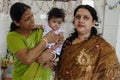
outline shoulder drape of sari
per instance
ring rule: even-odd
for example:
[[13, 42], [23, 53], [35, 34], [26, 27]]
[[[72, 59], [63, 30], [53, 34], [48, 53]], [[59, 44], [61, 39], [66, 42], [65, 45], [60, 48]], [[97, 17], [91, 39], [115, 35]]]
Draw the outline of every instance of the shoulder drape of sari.
[[[14, 76], [13, 80], [52, 80], [52, 72], [51, 68], [43, 68], [42, 65], [37, 63], [38, 62], [34, 62], [29, 66], [28, 66], [19, 61], [18, 60], [16, 57], [16, 61], [20, 62], [18, 63], [20, 64], [15, 66], [20, 68], [19, 69], [18, 71], [18, 68], [15, 72], [14, 70]], [[35, 47], [40, 41], [41, 40], [43, 31], [39, 29], [38, 29], [36, 30], [35, 30], [26, 38], [24, 42], [27, 47], [29, 50]], [[20, 74], [20, 75], [17, 74], [21, 73]], [[33, 54], [34, 56], [34, 53]]]
[[59, 79], [60, 80], [120, 80], [120, 67], [118, 59], [115, 52], [114, 48], [101, 37], [99, 36], [95, 36], [89, 40], [84, 41], [78, 44], [72, 45], [66, 44], [66, 45], [63, 49], [63, 53], [61, 54], [60, 61], [57, 68], [57, 73], [56, 73]]
[[[27, 69], [22, 77], [22, 80], [52, 80], [52, 72], [51, 68], [43, 68], [42, 65], [39, 64], [35, 62], [33, 62], [32, 65], [30, 65], [28, 69]], [[40, 41], [42, 37], [42, 32], [39, 30], [35, 31], [37, 32], [33, 32], [33, 34], [31, 34], [28, 38], [27, 36], [26, 42], [26, 46], [27, 44], [28, 49], [30, 49], [36, 46]], [[34, 35], [35, 34], [37, 35]]]

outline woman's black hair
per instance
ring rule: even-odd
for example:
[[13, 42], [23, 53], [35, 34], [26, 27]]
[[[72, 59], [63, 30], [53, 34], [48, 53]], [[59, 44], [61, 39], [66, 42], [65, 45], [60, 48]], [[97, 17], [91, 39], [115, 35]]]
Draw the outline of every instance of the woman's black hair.
[[[88, 5], [79, 5], [74, 11], [74, 16], [75, 16], [77, 11], [81, 8], [87, 9], [90, 13], [94, 21], [95, 20], [97, 23], [98, 21], [98, 19], [96, 10], [92, 7]], [[75, 30], [73, 33], [72, 32], [70, 37], [68, 37], [68, 39], [71, 43], [75, 38], [79, 37], [78, 36], [78, 33], [76, 29]], [[91, 29], [91, 33], [88, 39], [90, 39], [93, 35], [97, 35], [98, 33], [97, 34], [97, 29], [93, 26]], [[73, 21], [73, 23], [74, 23], [74, 22]]]
[[[20, 2], [17, 2], [11, 6], [10, 11], [10, 16], [13, 21], [19, 22], [20, 21], [22, 16], [25, 12], [27, 9], [31, 9], [31, 7], [25, 4]], [[14, 31], [18, 29], [20, 27], [18, 26], [13, 22], [12, 22], [10, 26], [11, 26], [10, 29], [10, 31]]]
[[65, 17], [65, 13], [63, 9], [62, 8], [60, 9], [55, 7], [53, 8], [47, 13], [48, 17], [48, 21], [52, 18], [62, 18], [64, 22]]

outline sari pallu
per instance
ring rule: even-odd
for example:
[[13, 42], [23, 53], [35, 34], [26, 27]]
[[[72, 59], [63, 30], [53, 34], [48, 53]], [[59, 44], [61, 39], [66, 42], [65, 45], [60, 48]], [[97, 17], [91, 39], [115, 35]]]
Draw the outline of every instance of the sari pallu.
[[[34, 61], [30, 66], [23, 64], [15, 55], [14, 58], [14, 62], [13, 75], [12, 73], [13, 80], [50, 80], [54, 79], [52, 77], [52, 69], [50, 68], [44, 68], [43, 69], [42, 64], [38, 64], [38, 63]], [[22, 36], [23, 43], [27, 46], [24, 46], [29, 50], [35, 47], [40, 41], [41, 40], [43, 31], [39, 29], [34, 30], [27, 38], [25, 38]], [[21, 37], [20, 34], [17, 33], [17, 36]], [[12, 49], [13, 48], [8, 47], [11, 49]], [[11, 51], [13, 50], [9, 50]], [[34, 53], [33, 54], [34, 56]]]
[[[23, 74], [22, 80], [52, 80], [52, 69], [50, 68], [44, 68], [43, 69], [42, 64], [39, 64], [35, 62], [34, 61], [30, 67], [29, 65], [29, 69], [28, 67], [27, 71], [25, 71], [24, 76]], [[42, 35], [41, 31], [37, 30], [36, 33], [31, 34], [28, 38], [27, 36], [26, 42], [26, 46], [27, 44], [28, 49], [34, 48], [40, 41], [42, 37]], [[35, 34], [37, 35], [34, 35]]]
[[101, 37], [99, 36], [93, 36], [91, 39], [84, 41], [78, 44], [71, 45], [66, 43], [66, 42], [70, 43], [67, 41], [65, 42], [66, 46], [63, 49], [63, 53], [61, 55], [60, 61], [58, 65], [57, 74], [57, 75], [59, 79], [57, 80], [120, 80], [120, 67], [118, 59], [115, 52], [114, 48]]

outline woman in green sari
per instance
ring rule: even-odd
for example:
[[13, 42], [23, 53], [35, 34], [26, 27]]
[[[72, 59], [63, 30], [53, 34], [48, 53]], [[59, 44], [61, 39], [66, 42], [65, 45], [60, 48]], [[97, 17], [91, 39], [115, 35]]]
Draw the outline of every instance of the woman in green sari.
[[[11, 24], [11, 29], [7, 36], [7, 46], [9, 50], [14, 56], [14, 66], [12, 76], [12, 80], [51, 80], [53, 79], [52, 72], [52, 67], [53, 65], [50, 65], [46, 68], [43, 67], [43, 63], [44, 64], [47, 62], [51, 62], [51, 64], [52, 64], [52, 60], [55, 56], [56, 55], [52, 53], [53, 49], [45, 49], [47, 43], [55, 42], [59, 40], [63, 40], [63, 36], [57, 35], [52, 31], [51, 31], [42, 39], [41, 40], [43, 31], [42, 29], [35, 29], [34, 19], [33, 15], [31, 11], [31, 8], [27, 5], [23, 3], [18, 2], [14, 4], [13, 4], [10, 10], [10, 14], [11, 18], [13, 21]], [[57, 45], [58, 47], [59, 43], [59, 41], [55, 46]], [[36, 59], [40, 58], [39, 59], [39, 60]], [[37, 27], [39, 27], [38, 25]], [[38, 61], [40, 62], [37, 62]]]

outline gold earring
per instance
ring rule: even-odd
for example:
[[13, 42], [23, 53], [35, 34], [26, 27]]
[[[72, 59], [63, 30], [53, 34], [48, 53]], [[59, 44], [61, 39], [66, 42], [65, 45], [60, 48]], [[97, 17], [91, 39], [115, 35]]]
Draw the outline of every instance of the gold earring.
[[13, 21], [16, 26], [20, 26], [18, 22], [14, 21]]
[[19, 26], [21, 25], [17, 24], [15, 25]]

